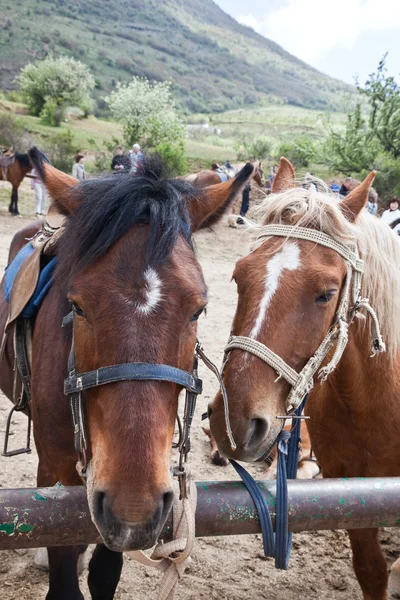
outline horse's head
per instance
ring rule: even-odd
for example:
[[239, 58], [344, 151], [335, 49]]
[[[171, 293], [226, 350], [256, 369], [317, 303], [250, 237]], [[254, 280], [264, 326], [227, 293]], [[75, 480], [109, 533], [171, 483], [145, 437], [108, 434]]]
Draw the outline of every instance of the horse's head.
[[[297, 239], [293, 230], [293, 237], [279, 237], [271, 233], [257, 241], [252, 252], [237, 262], [233, 275], [238, 291], [238, 302], [232, 328], [232, 336], [243, 336], [261, 343], [283, 360], [296, 373], [300, 372], [319, 347], [330, 329], [334, 325], [346, 280], [347, 268], [345, 259], [335, 250], [306, 239]], [[256, 461], [268, 456], [285, 421], [275, 418], [287, 414], [289, 394], [293, 386], [283, 376], [278, 377], [283, 363], [273, 368], [270, 355], [266, 362], [243, 347], [230, 350], [226, 357], [223, 373], [229, 404], [230, 423], [237, 449], [233, 451], [228, 439], [222, 398], [219, 392], [209, 407], [211, 429], [222, 455], [244, 461]], [[355, 238], [353, 222], [366, 204], [373, 173], [339, 204], [327, 194], [311, 192], [300, 187], [294, 187], [295, 173], [290, 163], [283, 158], [274, 182], [274, 194], [265, 202], [263, 224], [287, 225], [321, 231], [347, 245]]]
[[[121, 363], [144, 363], [167, 365], [191, 372], [196, 338], [197, 320], [207, 304], [207, 291], [200, 266], [193, 251], [191, 233], [216, 220], [229, 205], [252, 174], [252, 166], [245, 167], [235, 180], [199, 191], [183, 180], [170, 180], [161, 178], [157, 165], [147, 165], [140, 176], [116, 175], [85, 182], [77, 187], [75, 181], [44, 162], [35, 150], [31, 156], [58, 207], [68, 215], [65, 232], [60, 241], [57, 279], [62, 285], [74, 311], [74, 340], [77, 372], [82, 373]], [[113, 382], [84, 391], [85, 420], [88, 437], [87, 491], [92, 518], [108, 547], [116, 551], [150, 547], [154, 544], [164, 524], [173, 500], [170, 459], [181, 385], [163, 380], [129, 381]]]
[[258, 162], [254, 164], [254, 168], [253, 177], [254, 181], [260, 186], [258, 187], [264, 187], [265, 185], [265, 181], [264, 172], [261, 161], [258, 161]]

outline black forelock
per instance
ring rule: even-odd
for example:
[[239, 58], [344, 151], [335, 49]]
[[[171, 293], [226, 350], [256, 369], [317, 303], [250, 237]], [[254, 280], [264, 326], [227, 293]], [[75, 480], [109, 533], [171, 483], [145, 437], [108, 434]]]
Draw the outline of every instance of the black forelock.
[[199, 195], [199, 190], [183, 179], [166, 179], [161, 161], [155, 157], [146, 161], [142, 174], [134, 176], [130, 174], [115, 174], [83, 182], [73, 192], [79, 200], [78, 206], [67, 219], [66, 230], [60, 241], [58, 275], [64, 280], [74, 272], [80, 271], [102, 256], [135, 224], [148, 223], [150, 227], [149, 240], [146, 255], [143, 259], [143, 266], [161, 263], [170, 255], [180, 232], [190, 244], [191, 235], [189, 215], [186, 206], [186, 201]]

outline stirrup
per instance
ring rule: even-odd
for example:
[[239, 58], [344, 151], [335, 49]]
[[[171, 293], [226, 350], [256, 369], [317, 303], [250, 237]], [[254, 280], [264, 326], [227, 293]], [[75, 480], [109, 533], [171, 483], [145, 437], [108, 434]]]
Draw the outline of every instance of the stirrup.
[[12, 450], [8, 450], [9, 443], [11, 422], [12, 416], [17, 407], [13, 406], [11, 410], [7, 419], [5, 434], [4, 446], [2, 456], [9, 457], [31, 452], [30, 442], [31, 434], [31, 426], [32, 420], [31, 415], [29, 410], [28, 418], [27, 435], [27, 440], [26, 447], [22, 447], [18, 449]]

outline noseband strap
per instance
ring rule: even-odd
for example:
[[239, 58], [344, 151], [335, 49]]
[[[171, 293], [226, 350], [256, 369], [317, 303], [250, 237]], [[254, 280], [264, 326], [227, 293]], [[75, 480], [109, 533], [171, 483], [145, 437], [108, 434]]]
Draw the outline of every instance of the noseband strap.
[[[178, 445], [180, 454], [179, 467], [177, 473], [180, 484], [182, 497], [186, 497], [186, 472], [184, 467], [190, 447], [190, 429], [193, 417], [197, 397], [202, 391], [202, 382], [197, 375], [197, 356], [199, 345], [197, 341], [194, 355], [193, 374], [170, 365], [151, 363], [124, 363], [108, 366], [82, 373], [77, 373], [75, 355], [74, 332], [72, 332], [72, 341], [68, 361], [68, 376], [64, 381], [64, 394], [69, 397], [71, 411], [74, 430], [74, 445], [79, 457], [77, 468], [81, 477], [85, 478], [87, 466], [87, 456], [88, 440], [82, 395], [83, 391], [108, 384], [134, 380], [143, 381], [160, 381], [174, 383], [186, 389], [186, 399], [184, 413], [184, 424]], [[62, 327], [73, 323], [73, 312], [63, 318]]]
[[64, 394], [67, 395], [79, 392], [88, 389], [111, 383], [134, 380], [139, 380], [164, 381], [174, 383], [196, 394], [202, 393], [202, 381], [194, 376], [190, 373], [175, 367], [163, 364], [143, 363], [122, 363], [79, 374], [73, 373], [64, 381]]

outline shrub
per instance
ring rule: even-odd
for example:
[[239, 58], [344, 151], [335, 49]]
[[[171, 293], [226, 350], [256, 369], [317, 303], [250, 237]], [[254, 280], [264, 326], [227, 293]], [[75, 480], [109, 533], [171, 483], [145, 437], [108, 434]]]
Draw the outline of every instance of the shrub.
[[49, 123], [59, 124], [62, 118], [62, 114], [66, 106], [76, 106], [87, 105], [90, 98], [90, 94], [94, 87], [95, 81], [87, 66], [81, 62], [64, 56], [57, 58], [49, 56], [44, 60], [35, 64], [30, 63], [22, 69], [17, 79], [22, 93], [32, 113], [37, 116], [41, 115], [44, 120]]
[[292, 162], [295, 167], [308, 167], [310, 163], [315, 162], [317, 158], [317, 153], [315, 145], [311, 139], [304, 137], [306, 138], [301, 138], [281, 144], [277, 153], [277, 158], [283, 156]]
[[186, 174], [188, 170], [188, 165], [185, 156], [185, 150], [183, 140], [175, 144], [167, 142], [162, 142], [155, 147], [155, 151], [162, 159], [166, 169], [171, 177]]
[[264, 160], [270, 156], [272, 151], [272, 142], [261, 136], [251, 141], [247, 141], [243, 139], [236, 147], [238, 160]]
[[75, 146], [73, 135], [70, 130], [63, 132], [61, 132], [53, 136], [46, 146], [45, 151], [48, 154], [52, 164], [57, 168], [67, 173], [71, 173], [73, 164], [73, 159], [78, 149]]

